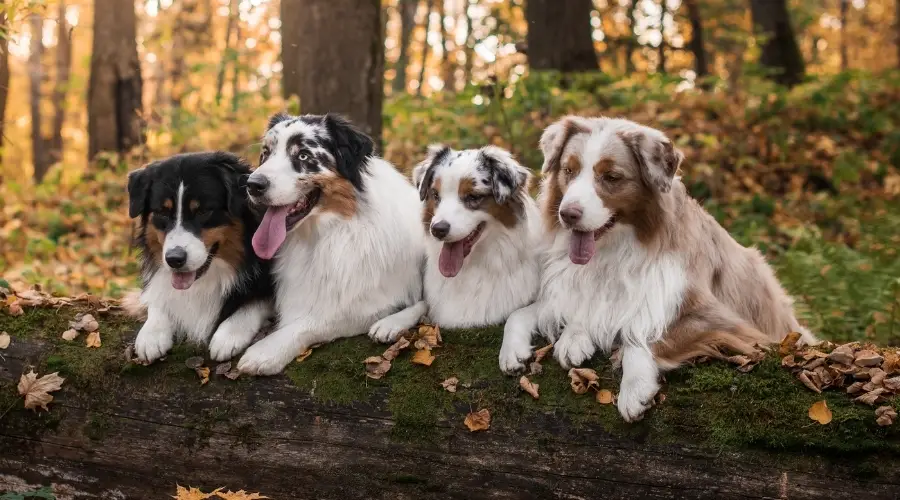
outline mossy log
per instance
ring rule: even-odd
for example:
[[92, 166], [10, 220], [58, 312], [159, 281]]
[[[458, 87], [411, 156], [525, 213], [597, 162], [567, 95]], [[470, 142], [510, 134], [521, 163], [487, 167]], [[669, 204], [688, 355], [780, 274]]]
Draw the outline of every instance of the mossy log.
[[[0, 328], [14, 336], [10, 346], [0, 354], [0, 472], [0, 494], [12, 484], [46, 485], [96, 498], [161, 499], [173, 495], [176, 483], [210, 490], [219, 487], [257, 491], [274, 499], [329, 498], [776, 498], [806, 499], [837, 498], [895, 499], [900, 497], [900, 431], [876, 425], [873, 408], [854, 403], [841, 393], [818, 395], [806, 390], [772, 359], [746, 374], [720, 362], [686, 367], [670, 374], [663, 390], [667, 397], [638, 424], [624, 424], [612, 405], [600, 405], [591, 396], [571, 393], [565, 372], [549, 360], [533, 381], [541, 385], [538, 401], [521, 391], [516, 380], [499, 374], [496, 361], [500, 329], [446, 332], [432, 367], [411, 364], [409, 352], [400, 356], [383, 380], [366, 379], [362, 359], [385, 350], [362, 336], [317, 348], [308, 359], [291, 365], [283, 377], [231, 380], [214, 374], [204, 386], [184, 361], [204, 351], [192, 346], [178, 346], [166, 360], [147, 367], [128, 363], [122, 354], [137, 325], [117, 315], [100, 315], [102, 348], [87, 349], [83, 337], [67, 343], [59, 337], [76, 310], [29, 309], [21, 318], [0, 314]], [[40, 374], [57, 371], [67, 380], [54, 396], [49, 412], [25, 410], [15, 383], [31, 366]], [[490, 430], [472, 433], [462, 423], [467, 412], [487, 407], [493, 415]], [[808, 406], [824, 397], [834, 413], [834, 422], [823, 426], [807, 418]], [[606, 359], [595, 362], [603, 386], [615, 390], [617, 381]], [[439, 383], [452, 375], [462, 381], [456, 394], [445, 391]]]

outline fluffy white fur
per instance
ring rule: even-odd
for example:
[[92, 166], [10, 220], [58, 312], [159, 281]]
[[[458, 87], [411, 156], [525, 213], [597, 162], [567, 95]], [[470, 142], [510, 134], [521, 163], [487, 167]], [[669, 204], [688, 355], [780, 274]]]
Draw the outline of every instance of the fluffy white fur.
[[[426, 311], [431, 320], [444, 327], [461, 328], [499, 324], [505, 321], [511, 312], [533, 301], [539, 287], [539, 274], [537, 245], [541, 236], [541, 222], [536, 203], [527, 193], [528, 171], [516, 162], [508, 152], [492, 146], [478, 150], [448, 151], [436, 165], [432, 160], [441, 146], [433, 146], [428, 157], [413, 170], [413, 182], [420, 187], [427, 169], [436, 169], [431, 178], [440, 180], [440, 200], [428, 224], [438, 221], [448, 221], [451, 229], [446, 241], [460, 241], [484, 223], [484, 228], [457, 276], [447, 278], [439, 272], [438, 261], [444, 242], [430, 235], [426, 236], [426, 264], [424, 274], [424, 302], [384, 319], [373, 326], [369, 336], [383, 343], [393, 341], [403, 330], [413, 326]], [[480, 157], [486, 153], [498, 160], [494, 167], [509, 169], [507, 178], [523, 184], [512, 187], [522, 192], [514, 193], [505, 184], [497, 186], [502, 200], [518, 194], [517, 202], [522, 204], [521, 219], [512, 227], [506, 226], [486, 211], [467, 207], [459, 195], [460, 181], [473, 179], [486, 196], [492, 196], [490, 172], [484, 169]]]
[[[355, 215], [348, 220], [334, 214], [312, 212], [307, 218], [318, 217], [314, 224], [302, 223], [290, 232], [275, 258], [273, 269], [277, 284], [276, 305], [280, 320], [276, 330], [249, 348], [239, 361], [238, 368], [245, 373], [267, 375], [279, 373], [300, 353], [312, 345], [363, 333], [379, 320], [398, 308], [421, 301], [421, 270], [424, 236], [420, 220], [420, 206], [415, 189], [394, 167], [382, 159], [370, 158], [364, 175], [365, 191], [358, 196], [358, 205]], [[273, 185], [281, 185], [274, 176]]]

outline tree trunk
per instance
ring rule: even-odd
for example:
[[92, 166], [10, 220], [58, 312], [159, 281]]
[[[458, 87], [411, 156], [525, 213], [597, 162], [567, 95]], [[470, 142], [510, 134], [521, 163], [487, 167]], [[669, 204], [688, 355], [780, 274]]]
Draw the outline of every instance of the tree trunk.
[[694, 56], [696, 79], [702, 79], [708, 75], [708, 64], [703, 35], [704, 35], [702, 18], [699, 5], [696, 0], [683, 0], [687, 7], [691, 26], [691, 39], [689, 43], [690, 49]]
[[381, 37], [381, 8], [379, 0], [307, 0], [303, 9], [293, 8], [283, 1], [281, 5], [282, 30], [283, 86], [284, 96], [299, 95], [302, 112], [307, 113], [339, 112], [345, 115], [380, 143], [382, 119], [384, 49]]
[[41, 107], [41, 91], [43, 76], [42, 56], [44, 48], [42, 38], [43, 18], [37, 13], [33, 13], [29, 16], [31, 36], [30, 54], [28, 62], [30, 82], [30, 97], [31, 129], [33, 164], [33, 177], [36, 184], [41, 183], [49, 168], [49, 159], [47, 153], [46, 143], [42, 130]]
[[848, 61], [848, 43], [846, 31], [848, 20], [848, 12], [850, 0], [839, 0], [840, 4], [840, 63], [841, 71], [845, 71], [849, 68]]
[[399, 44], [399, 51], [398, 58], [395, 64], [395, 76], [391, 86], [394, 93], [402, 93], [406, 91], [407, 81], [407, 72], [409, 64], [409, 47], [415, 25], [415, 15], [418, 4], [418, 0], [399, 0], [399, 9], [401, 24], [401, 30]]
[[445, 26], [445, 21], [447, 17], [446, 6], [446, 0], [437, 0], [439, 19], [439, 23], [438, 27], [440, 35], [441, 54], [440, 65], [440, 73], [444, 91], [452, 90], [454, 86], [453, 79], [453, 72], [451, 67], [449, 35]]
[[897, 66], [900, 70], [900, 0], [897, 0], [895, 8], [896, 39], [897, 57]]
[[593, 42], [590, 18], [593, 5], [591, 0], [527, 0], [525, 12], [528, 23], [527, 39], [527, 55], [529, 66], [535, 70], [555, 70], [563, 73], [593, 71], [599, 71], [599, 65]]
[[636, 24], [636, 12], [639, 4], [639, 0], [631, 0], [628, 10], [627, 16], [629, 20], [629, 31], [627, 39], [626, 52], [626, 74], [630, 74], [634, 72], [635, 67], [633, 59], [634, 53], [637, 48], [638, 43], [637, 36], [635, 32]]
[[71, 56], [71, 28], [67, 25], [65, 0], [60, 0], [57, 24], [57, 70], [53, 101], [55, 110], [50, 151], [52, 162], [58, 162], [62, 160], [63, 148], [62, 130], [65, 121], [66, 105], [70, 74]]
[[219, 67], [217, 76], [215, 100], [217, 106], [220, 104], [224, 85], [228, 62], [234, 63], [234, 56], [231, 41], [232, 36], [238, 16], [239, 0], [231, 0], [229, 4], [228, 18], [226, 26], [224, 55]]
[[[477, 5], [477, 0], [470, 1], [464, 0], [464, 13], [466, 20], [466, 39], [464, 51], [465, 58], [464, 75], [463, 88], [469, 85], [472, 79], [472, 74], [474, 63], [474, 55], [475, 37], [474, 32], [473, 19], [469, 11], [470, 6], [475, 2]], [[900, 38], [898, 38], [898, 44], [900, 44]]]
[[660, 27], [660, 40], [658, 48], [658, 61], [657, 72], [661, 74], [666, 74], [666, 55], [665, 20], [668, 9], [667, 4], [667, 0], [660, 0], [660, 9], [661, 9], [659, 21]]
[[418, 78], [417, 96], [422, 96], [424, 88], [428, 57], [430, 47], [428, 43], [428, 35], [430, 31], [430, 24], [431, 14], [434, 4], [437, 0], [425, 0], [426, 7], [425, 16], [422, 23], [424, 31], [423, 41], [421, 55], [421, 60]]
[[[8, 36], [2, 36], [0, 39], [0, 163], [2, 160], [3, 144], [5, 140], [4, 131], [5, 133], [5, 112], [7, 103], [10, 72], [9, 71]], [[7, 31], [7, 23], [5, 11], [5, 0], [0, 0], [0, 30]], [[0, 182], [2, 182], [2, 177], [0, 177]]]
[[792, 28], [790, 17], [785, 0], [751, 0], [751, 12], [756, 31], [765, 38], [760, 59], [760, 64], [774, 71], [773, 80], [783, 85], [792, 86], [802, 81], [804, 74], [804, 62]]
[[241, 70], [240, 61], [240, 57], [241, 53], [239, 49], [241, 40], [241, 26], [238, 24], [235, 31], [235, 45], [236, 51], [234, 55], [235, 59], [234, 60], [231, 85], [232, 89], [232, 100], [231, 104], [233, 113], [236, 113], [239, 108], [240, 98], [241, 98], [240, 81], [240, 74]]
[[91, 69], [88, 96], [88, 125], [89, 145], [88, 152], [90, 160], [100, 151], [115, 151], [124, 152], [143, 142], [142, 103], [142, 81], [136, 43], [136, 19], [133, 2], [129, 0], [96, 0], [94, 12], [94, 36], [92, 48]]

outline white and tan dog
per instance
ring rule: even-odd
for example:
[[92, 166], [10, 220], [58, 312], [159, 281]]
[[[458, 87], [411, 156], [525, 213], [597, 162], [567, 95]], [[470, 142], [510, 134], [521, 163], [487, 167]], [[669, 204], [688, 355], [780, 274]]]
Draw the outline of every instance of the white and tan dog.
[[663, 132], [622, 119], [567, 117], [545, 129], [540, 143], [545, 159], [539, 202], [547, 232], [547, 249], [542, 262], [541, 290], [535, 303], [514, 313], [507, 322], [500, 358], [501, 369], [509, 374], [521, 370], [531, 354], [531, 334], [537, 330], [555, 342], [554, 355], [564, 367], [577, 366], [591, 358], [598, 349], [608, 352], [616, 345], [622, 348], [622, 378], [617, 409], [628, 422], [640, 419], [658, 390], [659, 373], [701, 355], [720, 356], [720, 351], [751, 352], [755, 345], [778, 340], [791, 331], [802, 331], [807, 342], [815, 340], [795, 319], [791, 302], [758, 250], [742, 247], [689, 195], [676, 173], [683, 157]]
[[266, 207], [265, 215], [252, 240], [254, 252], [263, 259], [273, 259], [278, 325], [275, 331], [249, 348], [237, 364], [240, 371], [264, 376], [279, 373], [296, 356], [312, 345], [367, 332], [380, 319], [422, 301], [421, 269], [424, 258], [424, 235], [419, 216], [421, 208], [414, 186], [390, 164], [374, 155], [372, 140], [338, 115], [309, 115], [299, 116], [275, 115], [264, 137], [260, 165], [246, 181], [251, 200]]
[[509, 152], [495, 146], [457, 151], [441, 144], [430, 148], [426, 159], [414, 168], [413, 177], [423, 203], [422, 222], [428, 233], [424, 277], [424, 301], [379, 322], [370, 330], [370, 337], [383, 342], [393, 341], [399, 333], [415, 324], [426, 311], [431, 320], [442, 326], [460, 328], [501, 324], [514, 311], [532, 302], [539, 287], [537, 240], [540, 236], [541, 222], [537, 205], [527, 192], [531, 173], [516, 161]]

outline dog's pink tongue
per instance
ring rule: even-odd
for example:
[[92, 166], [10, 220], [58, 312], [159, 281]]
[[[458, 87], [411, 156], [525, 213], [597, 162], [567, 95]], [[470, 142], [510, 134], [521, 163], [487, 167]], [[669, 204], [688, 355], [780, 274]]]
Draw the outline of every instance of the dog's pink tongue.
[[571, 261], [576, 264], [583, 265], [589, 263], [595, 252], [594, 232], [573, 231], [571, 236], [569, 253]]
[[172, 277], [172, 285], [174, 289], [180, 290], [184, 290], [188, 289], [192, 285], [195, 280], [196, 276], [196, 272], [173, 272]]
[[256, 231], [252, 239], [252, 245], [256, 254], [261, 258], [268, 260], [273, 258], [275, 254], [286, 238], [286, 218], [290, 210], [290, 206], [283, 207], [269, 207], [266, 212], [260, 225]]
[[462, 267], [465, 256], [465, 245], [462, 240], [451, 243], [444, 243], [439, 258], [439, 270], [443, 276], [450, 278], [454, 277], [458, 274]]

